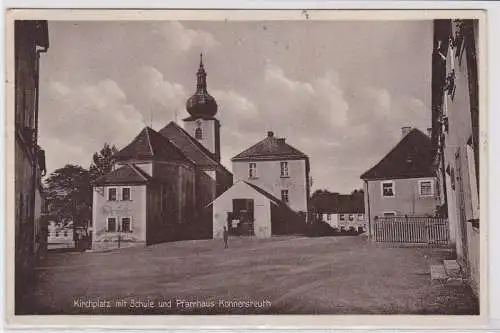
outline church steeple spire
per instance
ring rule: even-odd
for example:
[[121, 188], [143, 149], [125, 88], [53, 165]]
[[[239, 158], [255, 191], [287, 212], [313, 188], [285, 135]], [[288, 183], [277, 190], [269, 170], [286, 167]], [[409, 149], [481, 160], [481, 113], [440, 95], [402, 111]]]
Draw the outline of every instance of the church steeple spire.
[[207, 89], [206, 76], [207, 76], [203, 63], [203, 56], [201, 52], [200, 54], [200, 63], [199, 68], [197, 74], [197, 93], [207, 93]]
[[199, 67], [197, 73], [197, 85], [196, 92], [187, 100], [186, 104], [186, 108], [188, 112], [192, 117], [197, 118], [210, 118], [215, 116], [217, 112], [217, 104], [214, 98], [208, 93], [207, 88], [207, 82], [206, 80], [207, 74], [204, 67], [203, 60], [203, 56], [204, 55], [200, 54], [200, 62]]

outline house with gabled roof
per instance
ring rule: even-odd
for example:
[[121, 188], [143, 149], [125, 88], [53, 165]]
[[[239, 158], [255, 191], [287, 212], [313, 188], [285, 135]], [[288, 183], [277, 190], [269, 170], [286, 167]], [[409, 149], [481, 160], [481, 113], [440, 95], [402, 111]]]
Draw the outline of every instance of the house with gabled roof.
[[328, 200], [324, 203], [323, 207], [317, 207], [321, 209], [322, 221], [331, 226], [331, 227], [340, 231], [351, 231], [362, 232], [367, 231], [367, 226], [368, 224], [365, 215], [364, 198], [363, 193], [359, 194], [356, 192], [352, 194], [348, 194], [330, 193]]
[[220, 124], [216, 117], [217, 105], [214, 98], [208, 94], [205, 69], [201, 60], [197, 76], [197, 88], [195, 94], [186, 101], [186, 108], [190, 116], [184, 119], [184, 129], [172, 121], [158, 132], [146, 126], [130, 143], [113, 156], [114, 162], [113, 170], [95, 181], [93, 196], [93, 249], [143, 245], [182, 239], [212, 238], [212, 213], [206, 206], [233, 184], [233, 176], [220, 162]]
[[291, 209], [285, 202], [264, 189], [246, 181], [238, 180], [235, 184], [209, 204], [209, 207], [213, 213], [213, 238], [222, 238], [225, 226], [231, 235], [246, 236], [254, 236], [258, 238], [268, 238], [275, 235], [295, 233], [303, 231], [304, 217]]
[[183, 154], [181, 150], [162, 135], [147, 126], [137, 135], [131, 143], [114, 155], [115, 161], [114, 170], [96, 180], [94, 184], [93, 207], [93, 248], [117, 247], [119, 242], [120, 247], [151, 244], [180, 238], [181, 226], [194, 218], [195, 196], [194, 186], [195, 182], [195, 164]]
[[287, 143], [285, 138], [276, 137], [272, 131], [269, 131], [267, 137], [232, 158], [232, 168], [235, 179], [239, 180], [243, 180], [262, 188], [289, 205], [292, 210], [307, 213], [308, 209], [310, 190], [310, 166], [308, 156], [299, 150]]
[[213, 238], [219, 238], [223, 236], [224, 225], [230, 234], [243, 235], [249, 235], [264, 238], [270, 237], [274, 234], [286, 234], [304, 231], [308, 211], [309, 193], [309, 160], [308, 156], [285, 142], [285, 138], [276, 138], [273, 132], [268, 132], [267, 137], [232, 158], [233, 172], [236, 181], [234, 185], [215, 199], [208, 207], [212, 209], [213, 219]]
[[370, 232], [373, 233], [374, 220], [376, 217], [405, 215], [412, 216], [434, 215], [439, 202], [439, 197], [436, 174], [437, 166], [434, 158], [433, 149], [430, 137], [416, 128], [402, 127], [402, 137], [395, 147], [374, 166], [362, 174], [360, 178], [364, 181], [365, 213], [369, 221]]

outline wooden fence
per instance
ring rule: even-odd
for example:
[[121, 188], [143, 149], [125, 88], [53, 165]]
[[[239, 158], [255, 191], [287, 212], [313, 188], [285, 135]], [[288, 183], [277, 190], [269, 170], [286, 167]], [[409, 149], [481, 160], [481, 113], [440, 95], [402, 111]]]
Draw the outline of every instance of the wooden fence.
[[374, 222], [374, 239], [378, 242], [384, 242], [422, 244], [449, 245], [449, 227], [448, 220], [445, 218], [418, 216], [396, 216], [394, 217], [376, 217]]

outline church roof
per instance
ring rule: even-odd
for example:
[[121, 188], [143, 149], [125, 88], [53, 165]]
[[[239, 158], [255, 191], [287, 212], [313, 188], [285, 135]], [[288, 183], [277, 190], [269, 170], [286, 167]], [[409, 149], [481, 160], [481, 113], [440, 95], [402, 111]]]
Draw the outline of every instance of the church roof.
[[145, 127], [132, 141], [132, 142], [114, 155], [114, 159], [118, 161], [131, 160], [151, 160], [174, 161], [179, 161], [190, 162], [179, 148], [177, 147], [165, 137], [149, 127]]
[[172, 142], [195, 164], [201, 166], [219, 167], [229, 173], [229, 172], [217, 159], [213, 153], [212, 153], [182, 128], [174, 122], [171, 122], [158, 132]]
[[434, 161], [431, 139], [426, 135], [417, 129], [412, 129], [409, 133], [405, 135], [397, 145], [378, 163], [366, 172], [362, 174], [360, 178], [365, 180], [415, 178], [424, 177], [430, 177], [435, 176], [436, 167]]
[[302, 152], [286, 143], [284, 138], [275, 138], [273, 132], [268, 132], [268, 136], [256, 144], [235, 156], [230, 160], [235, 161], [264, 160], [300, 159], [309, 158]]
[[94, 183], [94, 185], [101, 185], [124, 184], [144, 184], [148, 182], [151, 178], [150, 176], [138, 167], [132, 164], [126, 164], [114, 170], [109, 173], [98, 178]]

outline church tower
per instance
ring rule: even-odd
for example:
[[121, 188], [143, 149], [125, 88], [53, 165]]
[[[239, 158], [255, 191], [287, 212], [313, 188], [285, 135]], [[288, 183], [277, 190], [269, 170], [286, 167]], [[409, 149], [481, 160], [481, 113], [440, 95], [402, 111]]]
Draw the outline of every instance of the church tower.
[[185, 126], [184, 127], [186, 131], [212, 153], [213, 153], [217, 160], [220, 161], [220, 122], [215, 118], [218, 108], [216, 101], [207, 91], [206, 72], [204, 68], [202, 55], [200, 53], [200, 63], [197, 75], [197, 85], [196, 92], [186, 101], [186, 109], [190, 116], [184, 119]]

